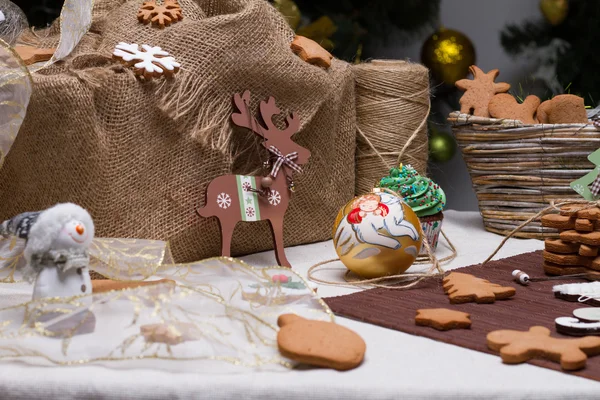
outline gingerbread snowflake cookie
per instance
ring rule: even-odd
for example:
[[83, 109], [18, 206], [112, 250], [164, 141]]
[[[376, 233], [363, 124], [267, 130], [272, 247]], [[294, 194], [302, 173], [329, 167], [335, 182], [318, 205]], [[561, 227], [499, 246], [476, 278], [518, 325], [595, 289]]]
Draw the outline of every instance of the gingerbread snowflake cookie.
[[182, 20], [183, 16], [181, 8], [177, 0], [163, 0], [163, 4], [157, 4], [157, 0], [151, 0], [143, 3], [138, 12], [138, 20], [142, 23], [146, 24], [151, 23], [161, 29], [171, 24]]
[[144, 44], [140, 50], [138, 44], [130, 44], [121, 42], [114, 48], [113, 57], [117, 59], [127, 66], [132, 67], [136, 74], [145, 78], [150, 79], [162, 76], [170, 77], [179, 71], [180, 65], [169, 53], [156, 46], [152, 47]]

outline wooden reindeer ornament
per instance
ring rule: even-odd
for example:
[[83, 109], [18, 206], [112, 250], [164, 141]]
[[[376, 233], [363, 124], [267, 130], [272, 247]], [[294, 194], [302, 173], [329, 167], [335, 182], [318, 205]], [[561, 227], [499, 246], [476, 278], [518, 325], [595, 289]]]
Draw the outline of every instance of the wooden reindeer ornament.
[[250, 91], [245, 91], [242, 95], [234, 94], [234, 104], [237, 111], [232, 114], [232, 120], [235, 125], [249, 129], [263, 139], [262, 145], [267, 149], [271, 157], [271, 167], [270, 174], [266, 176], [223, 175], [212, 180], [207, 187], [205, 206], [197, 211], [201, 217], [216, 216], [219, 220], [222, 237], [222, 256], [230, 256], [232, 235], [238, 222], [269, 221], [274, 239], [274, 247], [277, 261], [281, 266], [291, 267], [284, 250], [283, 229], [284, 216], [288, 206], [293, 188], [292, 173], [302, 171], [301, 166], [307, 163], [310, 157], [310, 152], [293, 141], [291, 136], [299, 130], [300, 122], [298, 115], [294, 113], [286, 117], [287, 127], [282, 130], [276, 127], [271, 119], [280, 112], [273, 97], [260, 102], [260, 113], [265, 127], [253, 117], [249, 109]]

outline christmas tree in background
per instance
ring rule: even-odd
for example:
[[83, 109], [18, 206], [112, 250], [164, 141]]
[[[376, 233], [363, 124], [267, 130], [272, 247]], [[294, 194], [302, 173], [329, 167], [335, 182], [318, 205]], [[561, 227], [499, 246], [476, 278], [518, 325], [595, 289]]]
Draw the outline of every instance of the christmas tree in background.
[[386, 42], [391, 35], [396, 40], [404, 41], [416, 37], [426, 29], [433, 29], [438, 18], [440, 0], [381, 0], [373, 1], [351, 0], [273, 0], [275, 7], [281, 11], [297, 34], [311, 38], [320, 44], [338, 58], [348, 61], [378, 56], [374, 53], [376, 43]]
[[512, 56], [528, 60], [537, 67], [527, 83], [540, 82], [544, 87], [535, 93], [544, 100], [558, 94], [567, 92], [583, 97], [587, 105], [595, 107], [600, 99], [600, 75], [598, 71], [600, 64], [600, 55], [595, 51], [600, 35], [598, 24], [600, 17], [600, 1], [592, 0], [540, 0], [540, 8], [544, 17], [536, 21], [527, 21], [521, 25], [509, 25], [501, 34], [501, 42], [505, 50]]

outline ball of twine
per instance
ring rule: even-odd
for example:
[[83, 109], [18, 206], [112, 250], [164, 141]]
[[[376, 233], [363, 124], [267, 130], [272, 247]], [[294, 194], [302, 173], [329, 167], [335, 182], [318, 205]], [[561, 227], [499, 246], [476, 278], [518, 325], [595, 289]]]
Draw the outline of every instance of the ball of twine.
[[421, 175], [426, 175], [428, 155], [427, 120], [430, 108], [429, 76], [427, 68], [421, 65], [398, 60], [374, 60], [369, 63], [360, 64], [353, 67], [356, 83], [357, 138], [356, 172], [356, 195], [369, 192], [380, 179], [388, 174], [390, 169], [400, 163], [411, 164]]

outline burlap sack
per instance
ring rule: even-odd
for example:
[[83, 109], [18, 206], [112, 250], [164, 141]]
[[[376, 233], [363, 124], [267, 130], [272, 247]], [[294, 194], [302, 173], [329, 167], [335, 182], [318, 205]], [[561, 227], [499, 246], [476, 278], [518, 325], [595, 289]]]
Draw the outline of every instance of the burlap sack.
[[[233, 129], [230, 120], [233, 93], [249, 89], [252, 93], [254, 110], [259, 101], [273, 94], [283, 112], [297, 111], [302, 119], [301, 131], [294, 137], [298, 143], [312, 151], [312, 157], [304, 172], [296, 177], [297, 188], [285, 218], [285, 245], [289, 246], [328, 239], [337, 210], [354, 194], [355, 113], [354, 85], [349, 64], [335, 60], [328, 71], [307, 64], [292, 53], [289, 46], [294, 34], [279, 14], [265, 0], [179, 0], [184, 12], [184, 20], [162, 30], [138, 23], [136, 15], [142, 1], [96, 0], [92, 28], [65, 62], [58, 63], [34, 76], [34, 91], [25, 121], [0, 173], [0, 218], [7, 218], [24, 211], [42, 209], [59, 202], [72, 201], [91, 211], [97, 225], [97, 235], [104, 237], [130, 237], [169, 240], [177, 261], [190, 261], [220, 254], [220, 241], [217, 220], [200, 218], [194, 210], [204, 204], [204, 190], [212, 179], [224, 173], [255, 173], [267, 156], [257, 137], [247, 130]], [[161, 46], [183, 64], [180, 73], [171, 81], [142, 82], [110, 57], [115, 46], [120, 41]], [[233, 241], [234, 254], [242, 254], [272, 248], [272, 237], [266, 222], [239, 223]], [[55, 26], [36, 38], [40, 45], [49, 46], [57, 41]]]

